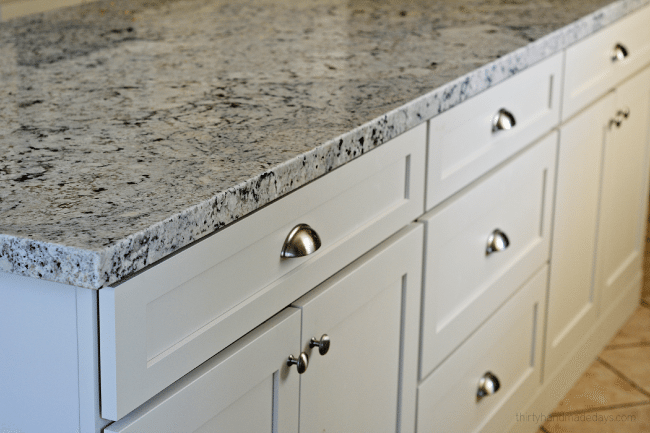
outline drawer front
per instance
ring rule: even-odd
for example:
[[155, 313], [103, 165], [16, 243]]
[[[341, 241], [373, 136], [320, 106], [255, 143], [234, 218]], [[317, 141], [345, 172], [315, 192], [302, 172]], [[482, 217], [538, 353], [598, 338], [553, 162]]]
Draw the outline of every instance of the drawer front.
[[[483, 431], [488, 432], [505, 432], [516, 422], [517, 413], [533, 395], [540, 383], [541, 378], [542, 320], [544, 312], [544, 300], [547, 278], [547, 267], [544, 267], [528, 281], [515, 295], [445, 362], [418, 387], [418, 432], [427, 432], [466, 433]], [[477, 394], [480, 379], [489, 372], [498, 379], [500, 387], [494, 394], [485, 396], [479, 400]]]
[[[566, 50], [566, 63], [562, 115], [563, 120], [570, 118], [581, 109], [598, 98], [633, 73], [637, 71], [650, 62], [650, 5], [642, 9], [589, 37]], [[618, 44], [628, 53], [624, 58], [618, 58], [616, 48]]]
[[[477, 185], [423, 218], [426, 223], [426, 243], [421, 372], [422, 377], [427, 375], [500, 306], [522, 283], [548, 260], [553, 186], [558, 133], [552, 133], [484, 179]], [[508, 239], [509, 245], [504, 250], [487, 253], [488, 237], [498, 229]]]
[[208, 433], [288, 432], [298, 433], [299, 377], [296, 368], [287, 366], [287, 357], [292, 354], [297, 356], [299, 352], [300, 324], [300, 310], [288, 308], [257, 328], [140, 407], [119, 421], [108, 426], [104, 431], [108, 433]]
[[[426, 207], [431, 209], [450, 196], [544, 134], [559, 123], [560, 88], [562, 65], [562, 54], [557, 54], [475, 97], [430, 120], [429, 137], [428, 178]], [[493, 120], [503, 108], [514, 117], [515, 124], [508, 130], [493, 130]]]
[[[102, 417], [113, 420], [118, 419], [212, 356], [423, 213], [426, 125], [422, 125], [298, 190], [116, 287], [99, 290]], [[289, 232], [300, 223], [309, 224], [320, 236], [323, 245], [318, 251], [305, 257], [282, 259], [280, 253]]]

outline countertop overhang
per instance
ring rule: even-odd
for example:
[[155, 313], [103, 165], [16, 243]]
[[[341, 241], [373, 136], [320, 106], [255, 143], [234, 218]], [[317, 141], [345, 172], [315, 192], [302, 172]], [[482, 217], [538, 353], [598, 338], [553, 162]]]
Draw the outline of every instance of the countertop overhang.
[[645, 0], [571, 0], [567, 1], [473, 0], [388, 2], [320, 0], [307, 2], [248, 0], [235, 2], [200, 0], [115, 0], [97, 2], [0, 23], [0, 271], [95, 289], [113, 284], [348, 162], [404, 132], [580, 40], [649, 2]]

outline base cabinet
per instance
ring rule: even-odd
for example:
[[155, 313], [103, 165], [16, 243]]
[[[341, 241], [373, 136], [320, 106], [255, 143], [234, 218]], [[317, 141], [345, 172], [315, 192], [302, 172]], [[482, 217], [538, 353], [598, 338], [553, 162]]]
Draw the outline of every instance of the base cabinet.
[[[224, 350], [125, 417], [109, 426], [105, 433], [252, 432], [395, 431], [413, 431], [415, 412], [415, 396], [423, 227], [412, 224], [299, 299], [295, 303]], [[307, 361], [303, 364], [288, 363], [289, 356]]]
[[595, 323], [599, 315], [641, 279], [648, 179], [648, 136], [650, 121], [650, 69], [647, 69], [622, 84], [615, 90], [565, 124], [561, 129], [558, 174], [553, 234], [545, 371], [549, 375], [557, 368]]

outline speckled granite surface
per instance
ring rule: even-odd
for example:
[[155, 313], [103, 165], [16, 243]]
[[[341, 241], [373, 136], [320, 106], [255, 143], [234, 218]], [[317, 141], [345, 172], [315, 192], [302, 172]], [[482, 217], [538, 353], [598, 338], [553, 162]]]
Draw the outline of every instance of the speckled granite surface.
[[584, 37], [648, 2], [644, 0], [545, 0], [466, 0], [390, 2], [319, 0], [309, 1], [113, 0], [0, 23], [0, 270], [96, 289], [119, 280], [322, 175]]

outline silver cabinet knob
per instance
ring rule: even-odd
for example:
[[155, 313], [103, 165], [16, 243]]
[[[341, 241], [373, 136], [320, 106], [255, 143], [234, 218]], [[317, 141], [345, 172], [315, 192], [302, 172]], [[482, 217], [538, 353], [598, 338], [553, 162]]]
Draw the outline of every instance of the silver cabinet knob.
[[617, 116], [620, 117], [624, 118], [622, 119], [626, 119], [629, 117], [630, 113], [630, 109], [627, 107], [623, 109], [622, 109], [617, 112]]
[[308, 355], [303, 351], [297, 358], [292, 355], [288, 356], [287, 365], [289, 366], [296, 365], [298, 373], [301, 374], [305, 373], [308, 367], [309, 360]]
[[614, 53], [612, 59], [612, 61], [620, 61], [627, 57], [628, 53], [628, 50], [623, 45], [619, 43], [614, 48]]
[[512, 113], [503, 108], [502, 107], [495, 115], [492, 120], [492, 133], [496, 132], [500, 130], [508, 130], [515, 126], [516, 122], [514, 117]]
[[319, 235], [308, 224], [299, 224], [292, 229], [284, 242], [281, 253], [281, 258], [289, 258], [302, 257], [311, 254], [320, 248], [321, 242]]
[[495, 229], [489, 236], [487, 241], [486, 254], [487, 255], [505, 250], [509, 245], [509, 240], [505, 233], [498, 229]]
[[623, 119], [619, 116], [615, 117], [617, 118], [610, 119], [609, 124], [609, 129], [611, 129], [615, 126], [618, 128], [620, 128]]
[[318, 347], [318, 351], [321, 356], [327, 354], [330, 347], [330, 339], [327, 334], [323, 334], [319, 340], [315, 338], [316, 337], [311, 338], [309, 346], [311, 348]]
[[477, 397], [477, 401], [481, 400], [484, 397], [489, 396], [494, 394], [498, 391], [500, 387], [500, 383], [498, 379], [495, 375], [488, 371], [481, 377], [478, 384]]

